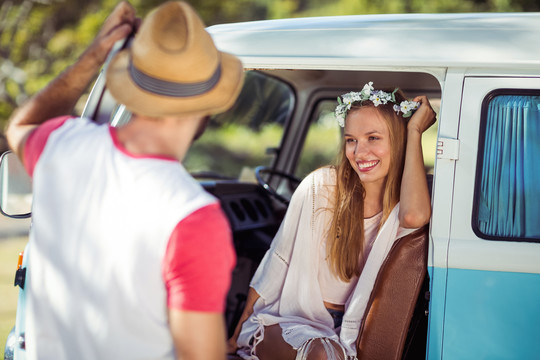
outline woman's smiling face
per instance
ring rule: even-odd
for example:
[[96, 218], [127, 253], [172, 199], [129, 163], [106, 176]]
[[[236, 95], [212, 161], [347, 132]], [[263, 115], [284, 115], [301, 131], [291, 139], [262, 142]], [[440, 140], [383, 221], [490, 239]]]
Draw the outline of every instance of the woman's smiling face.
[[346, 119], [344, 131], [345, 147], [346, 156], [351, 165], [358, 175], [361, 181], [366, 185], [372, 183], [383, 186], [390, 168], [391, 154], [391, 150], [390, 135], [388, 127], [382, 115], [373, 107], [369, 106], [349, 111]]

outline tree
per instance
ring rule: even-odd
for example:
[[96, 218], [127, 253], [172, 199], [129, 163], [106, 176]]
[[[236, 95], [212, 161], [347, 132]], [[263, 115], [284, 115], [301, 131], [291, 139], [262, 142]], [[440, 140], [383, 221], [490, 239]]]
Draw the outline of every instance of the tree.
[[[119, 0], [4, 0], [0, 8], [0, 122], [2, 128], [14, 108], [38, 90], [76, 59], [97, 33], [103, 21]], [[369, 0], [237, 0], [233, 1], [211, 0], [187, 0], [200, 14], [207, 25], [232, 22], [306, 16], [364, 14], [369, 13], [441, 12], [484, 11], [531, 11], [540, 10], [539, 0], [466, 0], [462, 1], [448, 0], [389, 0], [384, 2]], [[162, 2], [162, 0], [130, 0], [142, 18], [151, 9]]]

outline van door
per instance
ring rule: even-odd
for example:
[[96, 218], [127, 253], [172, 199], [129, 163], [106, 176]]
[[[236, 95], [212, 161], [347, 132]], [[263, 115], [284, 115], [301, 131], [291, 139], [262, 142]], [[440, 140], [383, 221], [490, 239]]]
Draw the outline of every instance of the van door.
[[540, 109], [540, 78], [511, 78], [465, 77], [459, 128], [459, 157], [456, 162], [454, 191], [448, 253], [448, 263], [443, 342], [443, 359], [493, 359], [498, 358], [527, 359], [538, 358], [540, 351], [540, 206]]

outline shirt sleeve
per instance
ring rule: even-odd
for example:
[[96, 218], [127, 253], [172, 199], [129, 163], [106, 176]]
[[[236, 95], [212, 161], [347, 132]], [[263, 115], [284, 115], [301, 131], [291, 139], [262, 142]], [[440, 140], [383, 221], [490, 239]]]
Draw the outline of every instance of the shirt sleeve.
[[314, 240], [311, 236], [312, 232], [313, 212], [313, 194], [315, 190], [315, 173], [320, 174], [320, 170], [307, 176], [299, 185], [293, 194], [284, 218], [278, 230], [271, 243], [270, 247], [261, 261], [254, 275], [251, 280], [250, 284], [266, 303], [271, 303], [278, 300], [288, 272], [290, 263], [297, 244], [297, 239], [311, 238], [303, 243], [310, 243]]
[[230, 226], [219, 204], [215, 203], [199, 209], [178, 223], [170, 238], [164, 259], [162, 270], [167, 293], [167, 307], [180, 310], [212, 312], [223, 312], [225, 308], [225, 301], [231, 282], [231, 275], [236, 261]]
[[397, 239], [404, 237], [410, 234], [419, 229], [420, 228], [404, 228], [400, 226], [398, 229], [397, 235], [396, 238]]
[[61, 117], [54, 118], [45, 122], [41, 125], [37, 127], [31, 132], [26, 141], [24, 147], [24, 161], [23, 161], [25, 168], [30, 176], [32, 177], [35, 166], [44, 148], [51, 133], [63, 125], [71, 116], [63, 116]]

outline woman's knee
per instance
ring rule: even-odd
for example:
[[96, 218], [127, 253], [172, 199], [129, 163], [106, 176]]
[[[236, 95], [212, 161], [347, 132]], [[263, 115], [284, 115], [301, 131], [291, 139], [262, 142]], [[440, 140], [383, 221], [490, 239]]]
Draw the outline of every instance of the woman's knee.
[[255, 351], [258, 357], [262, 360], [294, 360], [296, 357], [296, 351], [282, 338], [282, 330], [279, 324], [278, 324], [265, 327], [264, 336], [263, 340], [256, 346]]
[[[265, 327], [264, 336], [263, 340], [256, 346], [255, 352], [261, 360], [292, 360], [297, 359], [297, 351], [282, 338], [282, 328], [277, 324], [271, 326]], [[325, 338], [316, 338], [308, 341], [299, 351], [302, 360], [345, 360], [346, 358], [344, 351], [340, 344], [332, 340]]]

